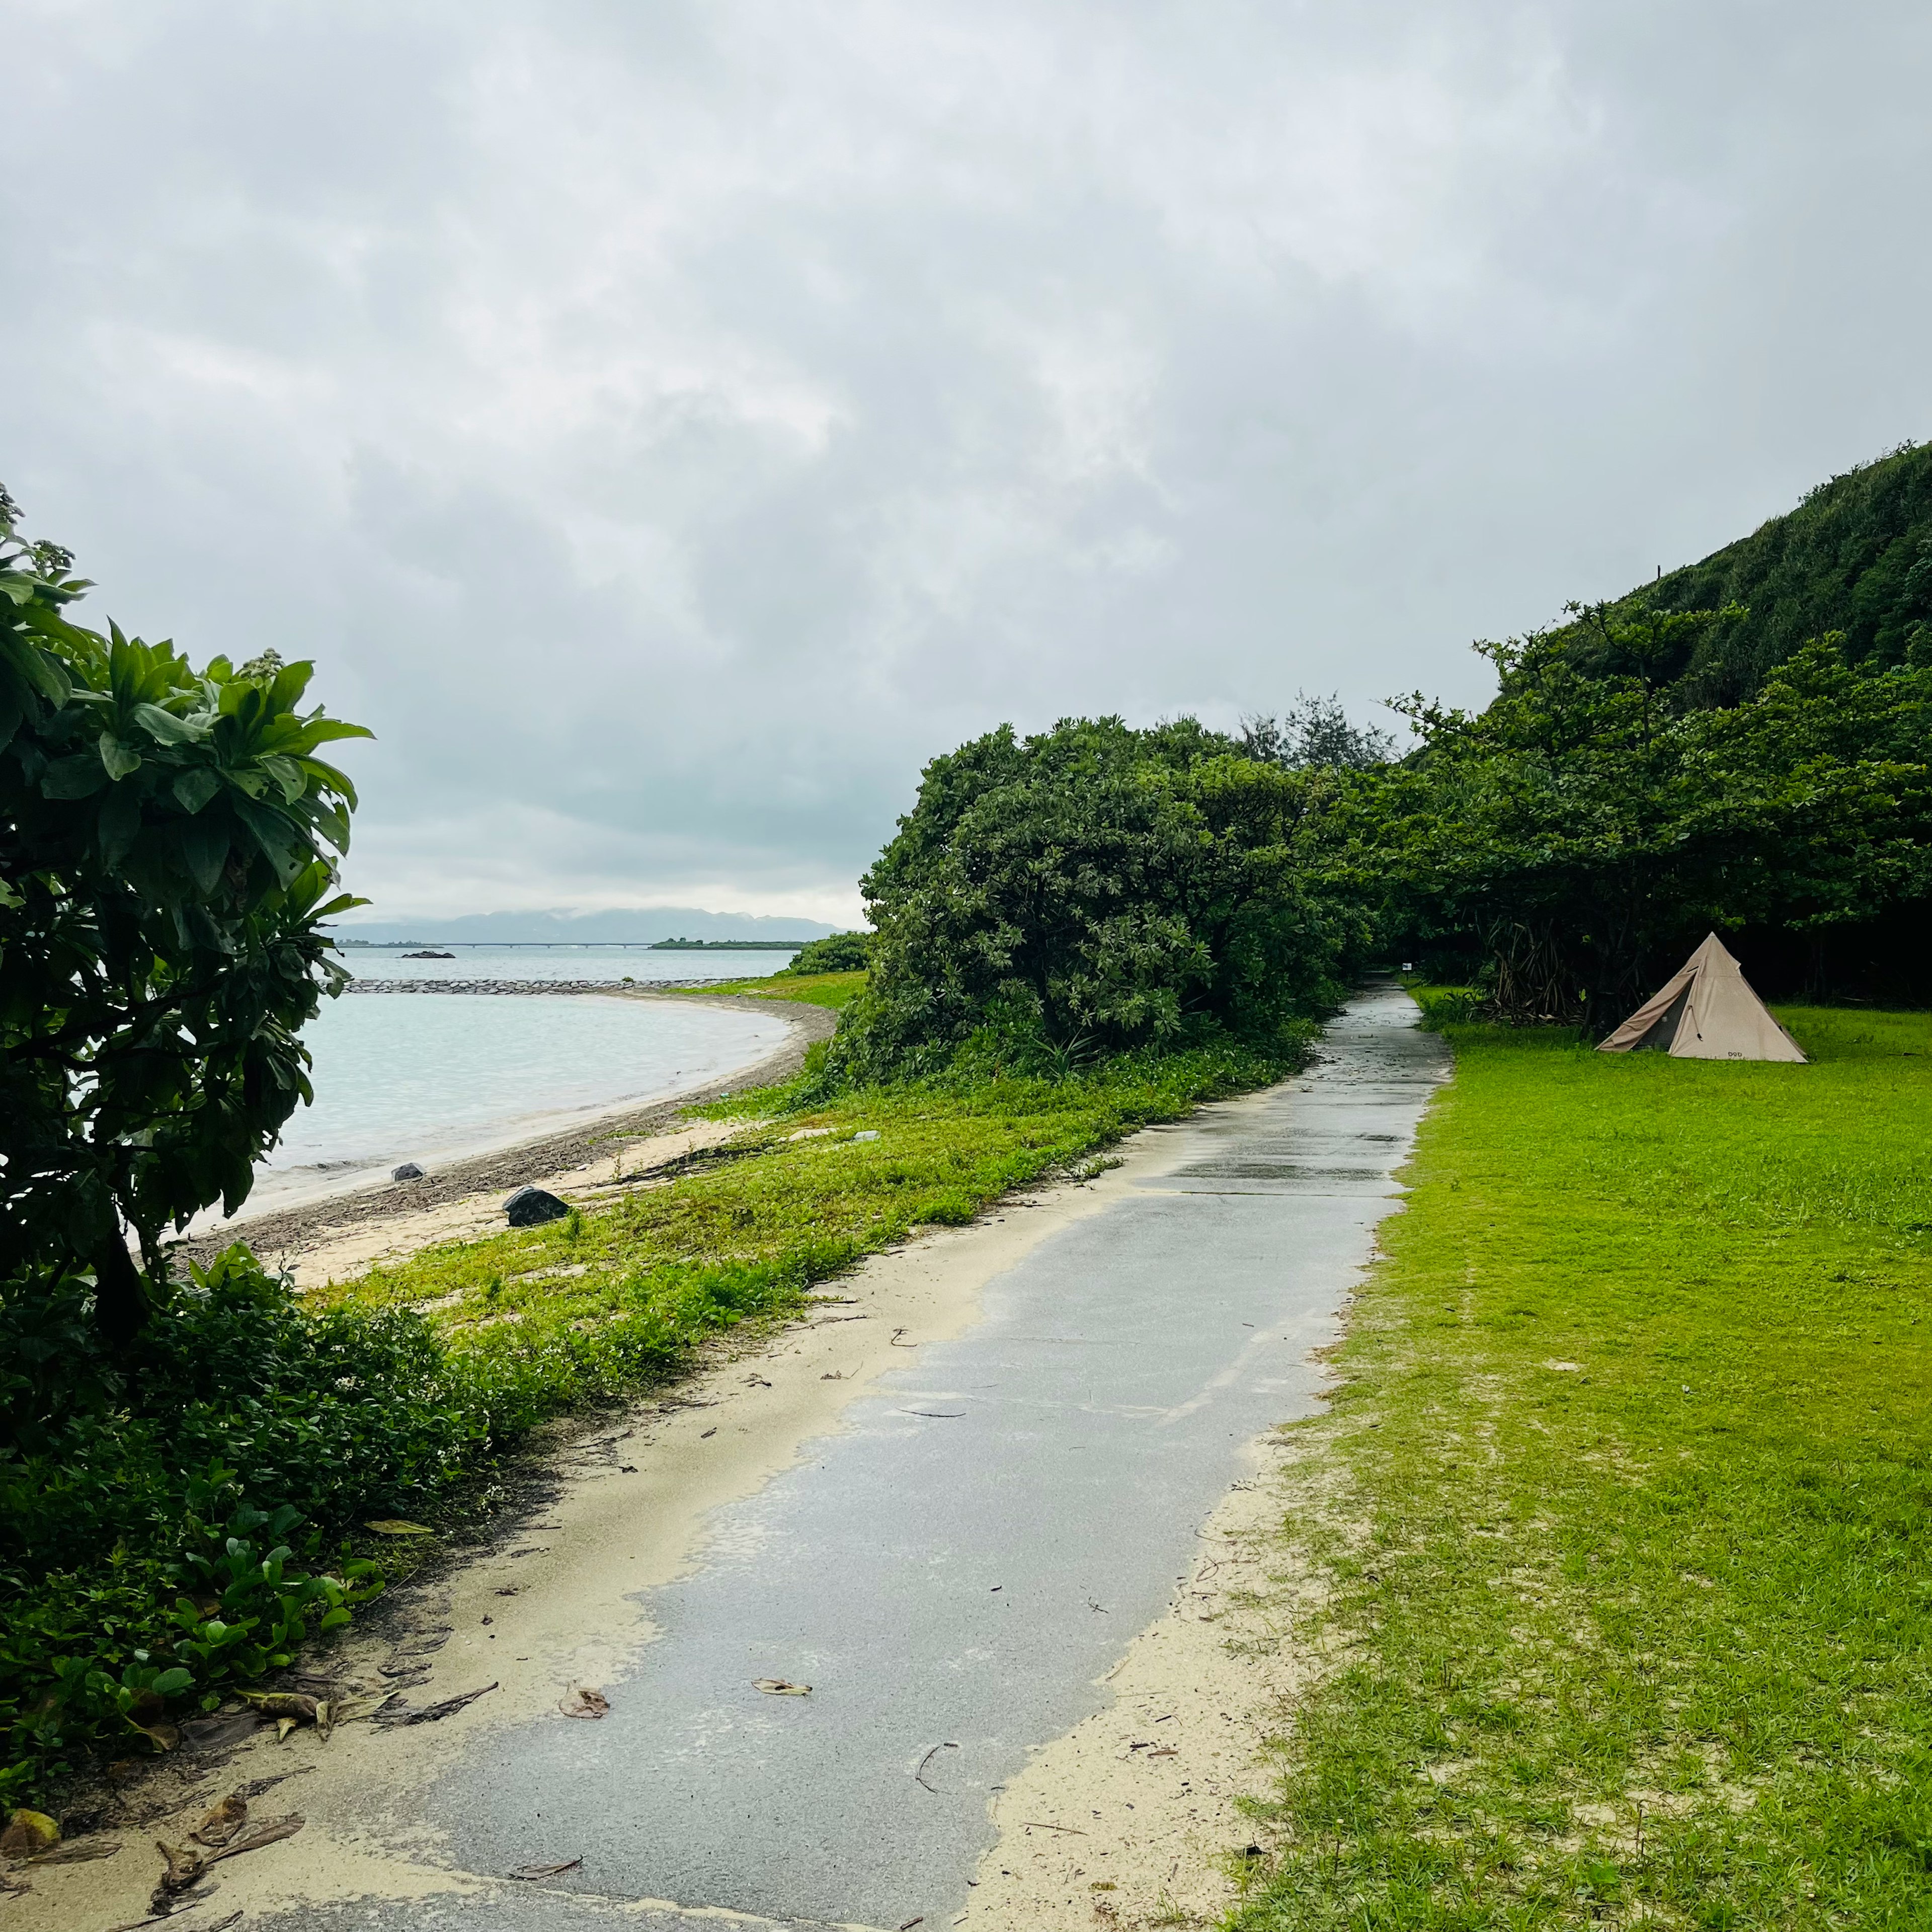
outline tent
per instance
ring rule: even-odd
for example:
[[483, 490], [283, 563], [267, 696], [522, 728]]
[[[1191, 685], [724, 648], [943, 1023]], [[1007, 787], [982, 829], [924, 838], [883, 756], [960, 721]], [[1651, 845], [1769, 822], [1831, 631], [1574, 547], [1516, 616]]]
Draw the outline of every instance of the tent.
[[1684, 965], [1660, 990], [1599, 1045], [1599, 1052], [1658, 1051], [1678, 1058], [1804, 1062], [1806, 1055], [1768, 1010], [1743, 976], [1738, 962], [1713, 932], [1695, 951]]

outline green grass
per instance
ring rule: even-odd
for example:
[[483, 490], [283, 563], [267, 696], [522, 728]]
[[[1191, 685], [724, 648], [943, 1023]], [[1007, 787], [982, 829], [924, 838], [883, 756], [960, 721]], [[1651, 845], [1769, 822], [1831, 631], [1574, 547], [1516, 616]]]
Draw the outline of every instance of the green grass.
[[[1177, 1117], [1204, 1099], [1260, 1083], [1296, 1063], [1225, 1046], [1190, 1053], [1118, 1060], [1090, 1076], [1060, 1080], [1004, 1078], [962, 1087], [913, 1086], [868, 1090], [806, 1112], [786, 1112], [787, 1089], [770, 1090], [775, 1120], [748, 1127], [726, 1148], [696, 1157], [686, 1171], [604, 1207], [542, 1227], [437, 1246], [309, 1297], [311, 1305], [422, 1310], [458, 1364], [474, 1363], [524, 1390], [521, 1418], [662, 1372], [705, 1332], [749, 1314], [783, 1312], [818, 1282], [925, 1226], [964, 1223], [1006, 1192], [1077, 1162], [1144, 1124]], [[742, 1094], [705, 1112], [741, 1111], [760, 1096]]]
[[842, 1008], [856, 996], [868, 976], [863, 970], [790, 976], [782, 974], [736, 981], [688, 990], [694, 997], [718, 994], [740, 994], [812, 1004], [834, 1010]]
[[1711, 1928], [1926, 1927], [1932, 1913], [1932, 1016], [1780, 1009], [1814, 1065], [1737, 1065], [1594, 1055], [1564, 1036], [1447, 1024], [1458, 1071], [1422, 1128], [1407, 1209], [1384, 1225], [1385, 1255], [1357, 1301], [1330, 1414], [1306, 1430], [1284, 1550], [1327, 1588], [1282, 1594], [1282, 1614], [1327, 1663], [1319, 1684], [1286, 1718], [1275, 1853], [1232, 1922], [1243, 1928], [1502, 1928], [1649, 1922]]

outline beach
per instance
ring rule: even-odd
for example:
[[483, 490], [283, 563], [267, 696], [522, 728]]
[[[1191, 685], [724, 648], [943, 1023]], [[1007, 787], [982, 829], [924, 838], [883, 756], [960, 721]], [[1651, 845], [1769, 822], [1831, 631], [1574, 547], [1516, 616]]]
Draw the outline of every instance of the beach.
[[[608, 1179], [620, 1160], [631, 1174], [650, 1164], [645, 1144], [670, 1142], [654, 1157], [666, 1159], [730, 1131], [703, 1122], [679, 1131], [679, 1117], [686, 1108], [788, 1078], [801, 1066], [807, 1048], [833, 1032], [836, 1015], [808, 1004], [740, 995], [664, 992], [611, 986], [592, 995], [550, 993], [542, 1004], [646, 1002], [686, 1015], [694, 1008], [754, 1016], [764, 1022], [746, 1056], [670, 1091], [532, 1114], [450, 1148], [442, 1158], [424, 1162], [422, 1178], [397, 1183], [387, 1167], [360, 1162], [335, 1170], [270, 1171], [233, 1217], [212, 1210], [190, 1224], [180, 1250], [188, 1258], [205, 1261], [233, 1239], [244, 1239], [271, 1265], [289, 1265], [302, 1280], [315, 1274], [315, 1256], [350, 1240], [369, 1258], [496, 1222], [502, 1196], [524, 1184], [587, 1186], [595, 1170]], [[447, 995], [494, 1004], [491, 994]]]

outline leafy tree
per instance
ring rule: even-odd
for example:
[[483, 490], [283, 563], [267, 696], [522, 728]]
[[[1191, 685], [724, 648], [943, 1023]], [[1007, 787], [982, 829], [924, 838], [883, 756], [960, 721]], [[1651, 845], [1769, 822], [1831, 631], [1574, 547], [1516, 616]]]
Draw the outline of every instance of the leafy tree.
[[870, 1077], [937, 1067], [982, 1028], [1037, 1046], [1063, 1063], [1143, 1045], [1167, 1044], [1204, 1022], [1254, 1035], [1322, 1006], [1364, 934], [1320, 887], [1318, 829], [1333, 778], [1252, 760], [1232, 740], [1186, 718], [1144, 732], [1105, 719], [1064, 721], [1052, 731], [1022, 740], [1004, 727], [928, 765], [914, 808], [862, 884], [876, 934], [869, 987], [843, 1023], [838, 1055]]
[[362, 728], [298, 708], [313, 668], [266, 653], [238, 667], [219, 657], [197, 672], [172, 646], [80, 628], [66, 613], [88, 587], [59, 547], [20, 537], [18, 506], [0, 491], [0, 1282], [10, 1297], [92, 1280], [95, 1321], [109, 1342], [124, 1351], [168, 1292], [164, 1234], [218, 1200], [232, 1211], [249, 1192], [252, 1167], [310, 1090], [298, 1030], [344, 979], [320, 922], [358, 902], [334, 892], [334, 854], [346, 850], [355, 794], [348, 778], [315, 754], [328, 740], [370, 735]]
[[1396, 753], [1391, 735], [1374, 726], [1358, 725], [1349, 719], [1335, 694], [1325, 698], [1300, 694], [1280, 719], [1264, 714], [1245, 716], [1242, 721], [1242, 747], [1248, 757], [1291, 770], [1368, 770], [1390, 760]]
[[1388, 792], [1382, 838], [1410, 931], [1424, 938], [1463, 934], [1480, 950], [1495, 1008], [1508, 1018], [1582, 1020], [1602, 1032], [1637, 1004], [1658, 971], [1708, 928], [1756, 925], [1810, 932], [1869, 921], [1889, 907], [1932, 894], [1932, 673], [1850, 664], [1837, 638], [1808, 646], [1777, 669], [1754, 698], [1737, 706], [1684, 711], [1676, 705], [1672, 667], [1706, 638], [1735, 626], [1741, 613], [1594, 614], [1601, 675], [1580, 664], [1572, 634], [1552, 633], [1479, 649], [1497, 665], [1502, 688], [1489, 708], [1475, 716], [1413, 699], [1407, 705], [1423, 746]]

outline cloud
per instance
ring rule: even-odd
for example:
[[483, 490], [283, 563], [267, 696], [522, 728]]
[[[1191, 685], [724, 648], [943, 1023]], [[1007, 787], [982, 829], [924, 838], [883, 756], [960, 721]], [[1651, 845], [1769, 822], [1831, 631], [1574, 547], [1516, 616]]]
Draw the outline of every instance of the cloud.
[[1932, 268], [1916, 248], [1932, 24], [1912, 6], [1385, 5], [775, 0], [265, 7], [50, 0], [13, 16], [0, 334], [10, 395], [1, 476], [103, 584], [93, 609], [200, 649], [314, 655], [331, 708], [372, 724], [352, 881], [391, 914], [675, 901], [839, 920], [926, 758], [1005, 718], [1032, 728], [1071, 712], [1234, 717], [1318, 688], [1360, 710], [1409, 687], [1480, 698], [1468, 638], [1516, 630], [1727, 541], [1830, 473], [1932, 423], [1921, 336]]

